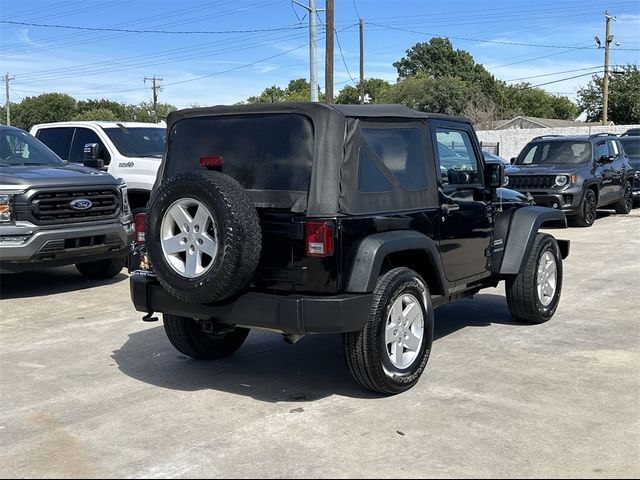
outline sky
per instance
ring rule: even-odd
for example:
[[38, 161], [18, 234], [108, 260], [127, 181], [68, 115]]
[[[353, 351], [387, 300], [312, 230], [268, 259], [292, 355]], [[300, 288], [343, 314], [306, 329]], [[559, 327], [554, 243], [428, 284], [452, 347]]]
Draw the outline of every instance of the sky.
[[[307, 11], [287, 0], [0, 0], [0, 73], [11, 75], [9, 99], [16, 103], [26, 97], [49, 92], [64, 92], [78, 99], [103, 98], [130, 103], [151, 101], [151, 76], [161, 79], [158, 100], [182, 107], [237, 103], [273, 84], [284, 88], [291, 79], [309, 78], [309, 36]], [[364, 20], [365, 77], [397, 81], [397, 73], [392, 64], [404, 56], [407, 49], [434, 36], [447, 36], [456, 48], [468, 51], [497, 78], [512, 83], [523, 81], [575, 100], [578, 89], [588, 83], [592, 73], [602, 72], [605, 50], [597, 48], [594, 35], [605, 41], [605, 9], [617, 18], [610, 25], [614, 38], [609, 57], [614, 71], [617, 65], [640, 63], [640, 0], [448, 0], [335, 0], [335, 22], [336, 30], [334, 88], [336, 93], [347, 84], [355, 84], [359, 73], [358, 17]], [[324, 89], [324, 12], [318, 12], [318, 82]], [[316, 0], [316, 8], [323, 9], [326, 0]]]

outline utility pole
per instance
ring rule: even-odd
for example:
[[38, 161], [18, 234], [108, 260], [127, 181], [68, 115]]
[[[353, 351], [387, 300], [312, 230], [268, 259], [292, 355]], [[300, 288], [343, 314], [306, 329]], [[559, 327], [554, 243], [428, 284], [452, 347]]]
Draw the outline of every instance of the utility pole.
[[334, 68], [334, 0], [326, 0], [326, 27], [325, 72], [325, 87], [326, 103], [330, 104], [334, 103], [334, 92], [333, 88]]
[[9, 87], [9, 83], [10, 81], [15, 79], [15, 77], [10, 77], [8, 72], [4, 77], [3, 79], [5, 84], [6, 106], [6, 122], [7, 126], [11, 126], [10, 119], [10, 102]]
[[363, 33], [363, 20], [361, 17], [359, 20], [359, 33], [360, 55], [360, 103], [364, 104], [365, 100], [365, 96], [364, 63], [364, 56]]
[[610, 34], [610, 22], [613, 17], [605, 10], [606, 28], [605, 32], [604, 61], [603, 93], [603, 109], [602, 124], [606, 126], [608, 119], [608, 94], [609, 74], [608, 70], [609, 66], [609, 51], [610, 45], [613, 40], [613, 35]]
[[308, 11], [309, 21], [310, 58], [310, 98], [311, 102], [318, 102], [317, 62], [317, 46], [316, 23], [316, 14], [320, 11], [315, 8], [315, 0], [309, 0], [309, 6], [305, 5], [296, 0], [291, 0], [296, 4]]
[[154, 75], [153, 77], [144, 77], [145, 84], [147, 80], [150, 80], [152, 83], [153, 98], [152, 105], [153, 113], [155, 122], [157, 123], [157, 117], [158, 119], [157, 110], [157, 101], [158, 97], [157, 92], [162, 90], [162, 88], [157, 82], [163, 81], [163, 78], [158, 78]]

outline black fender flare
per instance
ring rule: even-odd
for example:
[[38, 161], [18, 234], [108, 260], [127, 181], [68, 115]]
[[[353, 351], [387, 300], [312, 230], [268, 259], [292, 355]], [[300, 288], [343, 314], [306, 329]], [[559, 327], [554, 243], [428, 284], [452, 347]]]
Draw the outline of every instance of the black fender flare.
[[373, 234], [364, 238], [354, 247], [354, 251], [348, 263], [349, 267], [345, 283], [347, 292], [358, 293], [368, 293], [374, 291], [385, 258], [392, 253], [416, 250], [424, 251], [428, 257], [435, 274], [441, 292], [447, 291], [443, 267], [436, 242], [424, 234], [410, 230], [400, 230]]
[[[562, 211], [545, 207], [529, 206], [516, 209], [511, 215], [498, 219], [496, 223], [509, 222], [508, 229], [500, 229], [508, 232], [501, 262], [499, 266], [499, 273], [503, 275], [512, 275], [520, 273], [530, 253], [538, 231], [543, 224], [556, 227], [567, 228], [566, 215]], [[558, 243], [563, 259], [569, 255], [569, 241], [561, 239]]]

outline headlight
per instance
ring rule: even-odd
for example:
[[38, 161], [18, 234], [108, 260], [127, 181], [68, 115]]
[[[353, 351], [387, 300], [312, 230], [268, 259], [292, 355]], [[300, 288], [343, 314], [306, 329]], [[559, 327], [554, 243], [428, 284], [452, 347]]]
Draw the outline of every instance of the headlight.
[[4, 194], [0, 194], [0, 223], [5, 223], [11, 221], [11, 202], [13, 195]]
[[121, 192], [123, 205], [123, 213], [127, 214], [131, 212], [128, 198], [127, 185], [123, 178], [119, 178], [118, 181], [118, 186]]
[[569, 183], [569, 179], [567, 176], [563, 175], [559, 175], [555, 177], [555, 185], [559, 187], [563, 187], [567, 185]]

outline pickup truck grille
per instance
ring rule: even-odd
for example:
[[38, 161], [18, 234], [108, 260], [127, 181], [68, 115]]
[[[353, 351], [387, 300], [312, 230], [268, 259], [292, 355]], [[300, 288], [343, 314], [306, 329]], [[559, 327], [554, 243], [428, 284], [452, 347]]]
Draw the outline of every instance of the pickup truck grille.
[[[31, 198], [29, 208], [29, 215], [34, 224], [52, 224], [71, 223], [102, 220], [116, 218], [120, 212], [120, 195], [118, 189], [114, 187], [100, 186], [74, 189], [44, 190], [36, 192]], [[91, 206], [83, 210], [78, 210], [71, 208], [71, 202], [79, 199], [86, 199], [91, 202]]]
[[549, 189], [553, 187], [555, 180], [555, 176], [547, 175], [509, 175], [509, 188], [520, 190], [526, 190]]

